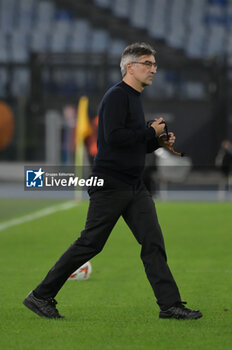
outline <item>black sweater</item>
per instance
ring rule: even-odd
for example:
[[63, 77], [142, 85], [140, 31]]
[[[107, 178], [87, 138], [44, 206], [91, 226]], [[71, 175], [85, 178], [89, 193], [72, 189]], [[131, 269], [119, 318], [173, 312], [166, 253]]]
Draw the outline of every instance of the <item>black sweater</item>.
[[155, 131], [152, 127], [147, 128], [146, 125], [142, 105], [140, 99], [140, 93], [122, 81], [111, 88], [107, 91], [102, 100], [99, 109], [98, 142], [97, 140], [98, 151], [94, 161], [93, 172], [108, 174], [130, 184], [136, 184], [141, 177], [144, 168], [145, 160], [145, 154], [153, 151], [159, 147]]

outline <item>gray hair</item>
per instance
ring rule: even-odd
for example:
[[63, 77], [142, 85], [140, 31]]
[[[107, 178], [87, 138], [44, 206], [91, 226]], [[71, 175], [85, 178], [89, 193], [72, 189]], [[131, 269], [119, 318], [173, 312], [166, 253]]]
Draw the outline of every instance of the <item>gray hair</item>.
[[156, 51], [155, 50], [152, 46], [148, 44], [143, 42], [144, 43], [134, 43], [126, 47], [122, 54], [121, 59], [120, 65], [122, 77], [124, 77], [125, 76], [127, 72], [126, 65], [130, 62], [135, 61], [139, 58], [144, 55], [152, 55], [154, 56]]

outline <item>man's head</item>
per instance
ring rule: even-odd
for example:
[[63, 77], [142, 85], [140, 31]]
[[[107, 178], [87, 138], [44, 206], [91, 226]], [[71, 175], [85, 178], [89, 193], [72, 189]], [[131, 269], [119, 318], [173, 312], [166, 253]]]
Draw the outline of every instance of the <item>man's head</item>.
[[152, 81], [157, 68], [155, 64], [155, 51], [149, 44], [145, 43], [134, 43], [125, 48], [122, 54], [121, 59], [120, 66], [123, 79], [134, 87], [143, 90], [144, 87], [152, 84]]

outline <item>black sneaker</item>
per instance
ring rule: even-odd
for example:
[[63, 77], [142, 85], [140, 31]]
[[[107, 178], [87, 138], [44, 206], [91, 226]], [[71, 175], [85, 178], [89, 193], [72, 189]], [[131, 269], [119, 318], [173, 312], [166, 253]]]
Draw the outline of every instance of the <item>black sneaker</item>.
[[34, 296], [33, 292], [30, 292], [26, 298], [24, 299], [23, 304], [32, 311], [36, 313], [38, 315], [42, 317], [51, 318], [62, 318], [65, 316], [60, 315], [57, 309], [56, 308], [56, 304], [57, 304], [56, 300], [52, 298], [46, 299], [39, 299]]
[[197, 319], [202, 317], [203, 316], [201, 312], [198, 310], [192, 310], [188, 308], [187, 308], [183, 305], [187, 303], [185, 302], [178, 302], [180, 303], [176, 303], [175, 305], [164, 311], [162, 310], [160, 310], [159, 317], [164, 319], [171, 318], [187, 320], [190, 319]]

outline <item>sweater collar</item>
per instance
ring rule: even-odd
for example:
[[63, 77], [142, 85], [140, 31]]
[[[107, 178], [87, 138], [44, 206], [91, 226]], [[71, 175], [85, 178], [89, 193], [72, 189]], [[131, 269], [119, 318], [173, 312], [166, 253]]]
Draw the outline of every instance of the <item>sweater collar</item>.
[[118, 84], [120, 85], [127, 90], [127, 91], [132, 93], [138, 96], [140, 96], [141, 93], [136, 90], [129, 85], [127, 84], [123, 81], [122, 81]]

